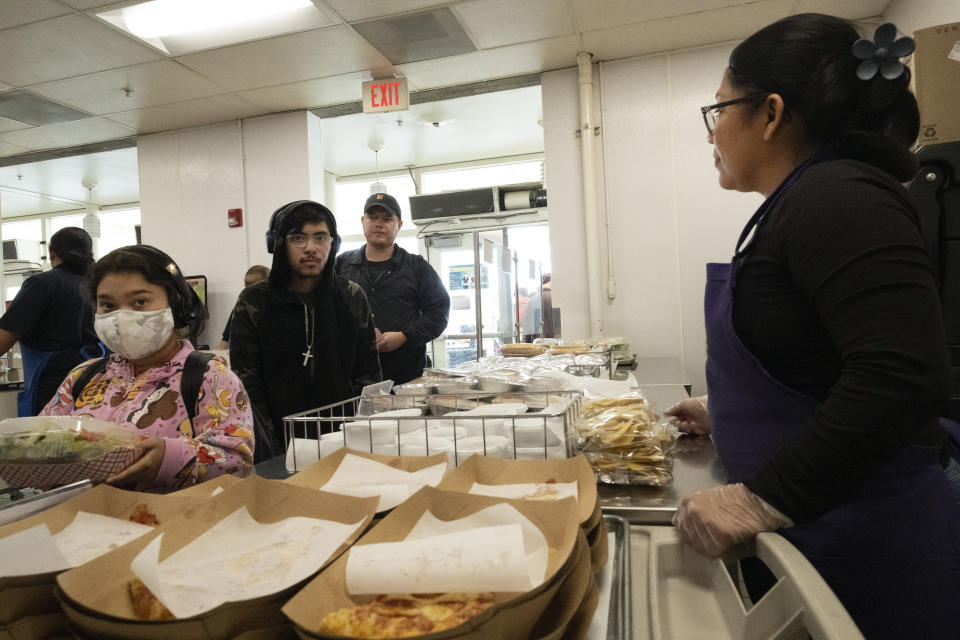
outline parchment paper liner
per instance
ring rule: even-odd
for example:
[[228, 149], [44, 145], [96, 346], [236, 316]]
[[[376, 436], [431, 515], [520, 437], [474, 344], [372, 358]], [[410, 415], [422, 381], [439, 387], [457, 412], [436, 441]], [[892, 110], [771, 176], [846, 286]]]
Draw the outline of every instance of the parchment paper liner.
[[161, 561], [185, 545], [241, 506], [245, 506], [255, 520], [268, 523], [295, 516], [312, 517], [345, 523], [364, 522], [331, 557], [328, 563], [342, 553], [360, 534], [372, 518], [376, 503], [376, 498], [353, 498], [310, 489], [254, 476], [205, 501], [203, 508], [193, 510], [119, 549], [59, 576], [57, 582], [65, 613], [82, 632], [94, 637], [119, 637], [151, 639], [209, 639], [232, 638], [245, 631], [283, 625], [286, 621], [280, 612], [280, 606], [310, 578], [274, 594], [260, 598], [223, 604], [203, 614], [180, 620], [151, 622], [136, 619], [133, 610], [127, 584], [135, 577], [129, 567], [133, 558], [160, 532], [165, 533], [160, 553]]
[[[203, 503], [203, 498], [172, 494], [162, 495], [128, 491], [102, 484], [51, 508], [0, 528], [0, 539], [45, 523], [52, 534], [56, 534], [72, 522], [77, 512], [83, 511], [127, 520], [136, 504], [145, 504], [150, 512], [157, 516], [158, 521], [162, 524]], [[52, 592], [55, 578], [60, 572], [48, 572], [40, 574], [0, 578], [0, 630], [5, 625], [24, 617], [61, 612]]]
[[510, 460], [477, 455], [473, 455], [447, 474], [437, 488], [468, 493], [474, 483], [493, 485], [527, 483], [542, 483], [550, 481], [563, 482], [577, 482], [578, 521], [586, 533], [600, 520], [600, 512], [595, 475], [589, 464], [582, 455], [566, 459], [532, 460]]
[[[577, 505], [573, 499], [550, 502], [523, 500], [509, 500], [424, 487], [390, 513], [355, 544], [360, 545], [403, 540], [423, 514], [428, 510], [441, 520], [459, 519], [491, 505], [505, 503], [510, 504], [542, 530], [550, 549], [546, 579], [539, 587], [526, 593], [497, 594], [495, 606], [457, 628], [429, 635], [429, 639], [452, 638], [476, 640], [491, 640], [503, 638], [525, 638], [550, 603], [566, 577], [574, 568], [576, 557], [573, 552], [580, 530], [577, 524]], [[324, 570], [285, 605], [282, 610], [295, 625], [302, 638], [331, 637], [320, 633], [320, 623], [327, 612], [371, 601], [374, 596], [354, 596], [346, 592], [345, 574], [349, 551]]]

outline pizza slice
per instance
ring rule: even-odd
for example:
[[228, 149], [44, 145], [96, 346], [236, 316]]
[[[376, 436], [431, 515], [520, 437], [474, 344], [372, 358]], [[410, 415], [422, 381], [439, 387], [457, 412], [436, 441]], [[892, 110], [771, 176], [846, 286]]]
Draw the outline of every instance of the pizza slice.
[[494, 603], [494, 593], [445, 593], [438, 594], [379, 595], [372, 602], [330, 612], [322, 619], [321, 628], [324, 633], [367, 639], [410, 638], [454, 628], [489, 609]]
[[146, 586], [140, 579], [135, 579], [129, 582], [129, 589], [135, 614], [139, 619], [155, 621], [175, 619], [173, 615], [156, 597]]

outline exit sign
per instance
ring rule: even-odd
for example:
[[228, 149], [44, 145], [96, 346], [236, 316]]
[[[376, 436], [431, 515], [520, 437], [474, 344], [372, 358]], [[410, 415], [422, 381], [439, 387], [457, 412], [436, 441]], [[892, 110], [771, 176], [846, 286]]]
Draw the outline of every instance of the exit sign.
[[409, 109], [409, 95], [406, 78], [393, 78], [389, 79], [367, 81], [363, 83], [363, 113], [377, 113], [404, 110]]

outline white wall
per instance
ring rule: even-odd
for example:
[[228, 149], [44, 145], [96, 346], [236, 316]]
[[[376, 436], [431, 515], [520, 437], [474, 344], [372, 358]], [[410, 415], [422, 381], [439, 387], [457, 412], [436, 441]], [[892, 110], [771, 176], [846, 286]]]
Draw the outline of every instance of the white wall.
[[893, 22], [901, 33], [909, 34], [920, 29], [949, 23], [960, 22], [960, 3], [956, 0], [895, 0], [889, 8], [884, 17], [887, 21]]
[[[602, 72], [601, 142], [597, 150], [606, 169], [604, 191], [611, 232], [610, 250], [617, 297], [609, 301], [604, 284], [604, 334], [627, 336], [639, 357], [681, 357], [695, 392], [702, 392], [705, 345], [702, 308], [706, 261], [728, 260], [742, 225], [760, 202], [760, 196], [725, 192], [719, 187], [699, 107], [711, 103], [732, 46], [721, 46], [678, 53], [625, 60], [595, 66], [595, 94], [600, 97], [599, 79]], [[545, 168], [550, 216], [554, 303], [561, 305], [564, 337], [585, 337], [589, 329], [579, 142], [574, 135], [578, 121], [577, 71], [565, 70], [543, 75]], [[604, 258], [604, 283], [608, 272]]]
[[[278, 206], [293, 200], [311, 198], [323, 200], [322, 157], [311, 147], [320, 143], [310, 131], [312, 114], [298, 112], [262, 117], [244, 121], [140, 137], [138, 144], [143, 242], [162, 248], [176, 260], [185, 274], [207, 275], [210, 318], [200, 341], [215, 346], [242, 285], [243, 273], [252, 264], [271, 265], [271, 256], [266, 252], [265, 235], [271, 214]], [[228, 228], [226, 211], [231, 208], [243, 208], [243, 227]]]
[[[605, 63], [595, 66], [595, 104], [600, 105], [596, 124], [601, 125], [597, 166], [605, 171], [605, 185], [600, 185], [611, 227], [610, 253], [618, 292], [614, 301], [607, 300], [604, 281], [604, 334], [627, 336], [639, 357], [680, 357], [696, 393], [704, 392], [705, 335], [702, 306], [706, 262], [729, 260], [743, 224], [763, 199], [758, 195], [728, 192], [720, 189], [699, 107], [711, 103], [733, 44], [705, 48]], [[589, 323], [579, 138], [575, 138], [579, 118], [577, 72], [572, 69], [543, 74], [543, 117], [545, 141], [545, 170], [550, 216], [554, 303], [562, 308], [564, 338], [588, 337]], [[960, 3], [956, 0], [895, 0], [885, 17], [905, 32], [960, 20]], [[602, 72], [602, 92], [597, 80]]]

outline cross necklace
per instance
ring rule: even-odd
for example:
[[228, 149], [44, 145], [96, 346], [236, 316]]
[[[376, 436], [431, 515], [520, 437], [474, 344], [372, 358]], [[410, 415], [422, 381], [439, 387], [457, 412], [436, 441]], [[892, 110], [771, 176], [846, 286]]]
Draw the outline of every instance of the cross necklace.
[[305, 357], [301, 366], [306, 367], [310, 359], [313, 358], [312, 347], [314, 342], [315, 316], [315, 309], [311, 306], [308, 313], [308, 308], [306, 303], [301, 300], [304, 311], [305, 337], [305, 344], [306, 348], [305, 352], [301, 354]]

